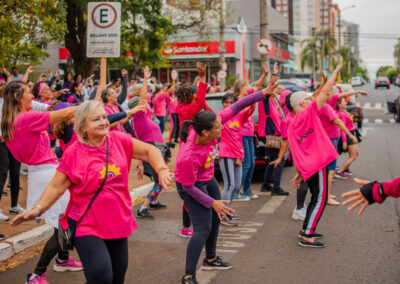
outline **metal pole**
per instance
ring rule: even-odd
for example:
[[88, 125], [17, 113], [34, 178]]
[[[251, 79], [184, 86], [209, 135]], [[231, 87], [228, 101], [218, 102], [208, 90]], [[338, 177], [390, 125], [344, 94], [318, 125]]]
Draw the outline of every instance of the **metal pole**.
[[[260, 2], [260, 38], [266, 38], [270, 39], [268, 23], [268, 9], [267, 0], [259, 0]], [[267, 55], [261, 55], [261, 66], [266, 66], [268, 70], [270, 67], [270, 63], [269, 56]]]
[[315, 49], [315, 27], [313, 27], [312, 30], [313, 37], [312, 48], [312, 71], [313, 81], [315, 85], [315, 78], [316, 80], [315, 71], [315, 52], [316, 54]]
[[[220, 42], [219, 49], [219, 56], [220, 54], [219, 61], [219, 66], [220, 70], [223, 70], [223, 68], [225, 61], [225, 57], [224, 55], [226, 51], [225, 49], [224, 32], [225, 25], [224, 12], [224, 1], [220, 0], [219, 15], [219, 44]], [[225, 78], [219, 78], [220, 88], [221, 86], [221, 91], [225, 91]]]

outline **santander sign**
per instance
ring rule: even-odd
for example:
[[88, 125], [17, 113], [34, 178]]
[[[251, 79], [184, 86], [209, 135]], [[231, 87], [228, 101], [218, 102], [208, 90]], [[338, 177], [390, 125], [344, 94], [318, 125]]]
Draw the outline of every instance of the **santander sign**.
[[[211, 42], [185, 42], [165, 43], [163, 46], [162, 55], [166, 56], [173, 55], [183, 55], [204, 54], [218, 54], [219, 52], [218, 48], [219, 48], [219, 41], [213, 41]], [[235, 53], [235, 41], [225, 41], [225, 53]]]

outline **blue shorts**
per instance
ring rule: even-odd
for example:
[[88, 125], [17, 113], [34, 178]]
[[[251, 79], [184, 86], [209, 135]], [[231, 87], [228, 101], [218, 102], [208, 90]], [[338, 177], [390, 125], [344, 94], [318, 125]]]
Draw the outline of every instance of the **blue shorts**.
[[[327, 168], [329, 171], [336, 170], [337, 160], [336, 158], [334, 161], [333, 161], [329, 164], [328, 164]], [[330, 139], [332, 143], [332, 144], [335, 148], [337, 151], [337, 149], [339, 138], [332, 138], [334, 139]]]

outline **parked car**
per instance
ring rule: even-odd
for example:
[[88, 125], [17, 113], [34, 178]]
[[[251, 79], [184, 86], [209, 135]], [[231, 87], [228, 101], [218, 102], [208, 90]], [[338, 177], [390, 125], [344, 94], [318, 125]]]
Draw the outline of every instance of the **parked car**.
[[377, 89], [379, 87], [387, 87], [385, 88], [390, 89], [390, 82], [388, 78], [386, 77], [378, 77], [376, 80], [375, 85], [375, 89]]
[[359, 86], [363, 85], [361, 78], [362, 77], [352, 77], [351, 81], [351, 85], [354, 86]]
[[282, 79], [280, 80], [279, 81], [281, 86], [285, 87], [287, 90], [290, 87], [296, 86], [302, 90], [305, 91], [307, 89], [302, 82], [301, 84], [295, 80], [299, 80], [297, 79]]
[[[256, 108], [253, 115], [254, 121], [255, 130], [253, 138], [254, 138], [255, 166], [256, 169], [265, 169], [267, 156], [266, 155], [265, 144], [259, 140], [257, 135], [258, 123], [258, 104], [256, 104]], [[206, 99], [207, 104], [213, 111], [217, 112], [223, 108], [222, 103], [222, 98], [225, 93], [219, 92], [220, 93], [207, 94]], [[219, 172], [219, 165], [218, 160], [215, 160], [215, 170]]]
[[394, 85], [396, 85], [400, 87], [400, 75], [398, 75], [395, 80]]
[[388, 111], [394, 115], [394, 118], [396, 122], [400, 123], [400, 96], [398, 96], [397, 99], [396, 98], [394, 102], [387, 102]]

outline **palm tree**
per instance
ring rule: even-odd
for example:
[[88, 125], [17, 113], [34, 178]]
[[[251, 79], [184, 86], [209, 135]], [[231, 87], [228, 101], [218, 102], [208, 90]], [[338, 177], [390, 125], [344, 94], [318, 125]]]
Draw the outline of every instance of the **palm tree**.
[[300, 54], [301, 68], [302, 72], [306, 66], [312, 68], [313, 63], [313, 56], [315, 56], [315, 69], [318, 70], [320, 54], [320, 50], [316, 48], [315, 47], [315, 42], [320, 39], [317, 37], [313, 38], [308, 38], [302, 41], [301, 44], [302, 50]]

